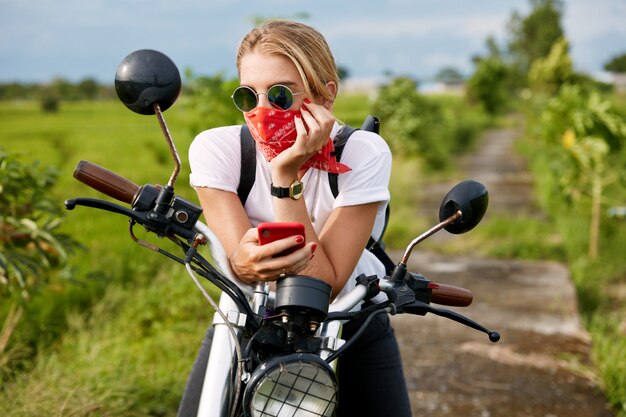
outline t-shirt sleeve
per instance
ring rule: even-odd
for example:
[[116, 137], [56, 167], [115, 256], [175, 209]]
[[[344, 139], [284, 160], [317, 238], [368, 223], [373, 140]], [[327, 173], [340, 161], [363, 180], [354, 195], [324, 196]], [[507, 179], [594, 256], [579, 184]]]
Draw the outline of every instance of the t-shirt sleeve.
[[239, 185], [241, 161], [240, 136], [240, 126], [228, 126], [204, 131], [196, 136], [189, 149], [189, 162], [191, 170], [190, 179], [191, 186], [195, 188], [200, 187], [214, 188], [235, 193]]
[[392, 156], [388, 146], [380, 136], [372, 132], [356, 131], [348, 141], [341, 158], [341, 162], [349, 166], [353, 170], [339, 175], [338, 182], [339, 193], [333, 207], [350, 206], [378, 202], [389, 202], [390, 194], [388, 189], [391, 169]]

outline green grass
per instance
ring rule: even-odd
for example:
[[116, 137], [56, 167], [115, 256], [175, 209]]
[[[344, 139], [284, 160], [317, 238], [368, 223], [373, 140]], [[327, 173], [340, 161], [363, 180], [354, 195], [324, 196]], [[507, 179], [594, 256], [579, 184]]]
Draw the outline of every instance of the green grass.
[[452, 254], [460, 254], [470, 252], [487, 257], [493, 257], [507, 259], [550, 260], [565, 261], [565, 253], [562, 238], [548, 219], [537, 218], [528, 216], [488, 215], [472, 232], [464, 235], [462, 239], [456, 239], [443, 245], [427, 244], [432, 249]]
[[[0, 133], [0, 146], [9, 151], [21, 153], [23, 159], [57, 167], [60, 175], [57, 185], [52, 191], [61, 207], [64, 200], [73, 197], [94, 197], [112, 200], [75, 180], [71, 175], [79, 159], [86, 159], [110, 169], [139, 184], [167, 182], [173, 166], [156, 118], [136, 115], [117, 102], [62, 103], [59, 113], [43, 114], [36, 102], [0, 103], [0, 122], [4, 126]], [[67, 326], [67, 314], [85, 314], [93, 303], [100, 299], [111, 284], [119, 286], [147, 285], [160, 268], [169, 263], [163, 258], [133, 243], [129, 237], [127, 220], [119, 215], [78, 206], [68, 214], [62, 230], [81, 242], [85, 249], [74, 254], [71, 258], [67, 270], [49, 285], [33, 296], [13, 337], [20, 356], [47, 351], [56, 345]], [[181, 150], [181, 159], [187, 161], [186, 150], [192, 137], [185, 129], [185, 109], [174, 109], [166, 113], [172, 134]], [[193, 200], [196, 196], [187, 184], [188, 167], [181, 171], [178, 193]], [[6, 314], [7, 304], [0, 299], [0, 317]], [[20, 359], [20, 367], [29, 368], [28, 361]]]
[[419, 213], [422, 196], [419, 192], [424, 179], [420, 174], [421, 168], [419, 161], [412, 159], [406, 159], [398, 156], [394, 156], [389, 188], [391, 196], [390, 205], [390, 219], [384, 237], [385, 246], [390, 249], [405, 249], [406, 245], [429, 227], [427, 219]]
[[[17, 346], [24, 348], [27, 356], [37, 351], [37, 360], [22, 361], [22, 373], [2, 386], [0, 393], [0, 415], [15, 416], [66, 415], [152, 416], [171, 415], [175, 412], [185, 381], [201, 339], [212, 315], [211, 309], [182, 269], [154, 253], [133, 243], [129, 237], [127, 220], [119, 215], [82, 207], [68, 213], [63, 229], [82, 243], [86, 249], [71, 257], [68, 279], [55, 282], [32, 299], [15, 334]], [[19, 152], [27, 159], [59, 167], [60, 177], [54, 191], [60, 206], [65, 199], [73, 197], [94, 197], [112, 200], [71, 178], [76, 162], [83, 159], [99, 164], [139, 184], [168, 182], [173, 165], [156, 118], [135, 115], [116, 102], [91, 102], [86, 103], [62, 103], [60, 111], [54, 114], [43, 114], [36, 103], [0, 103], [0, 146], [11, 152]], [[186, 130], [186, 115], [183, 107], [174, 108], [165, 114], [183, 161], [177, 192], [195, 202], [195, 194], [188, 184], [187, 149], [193, 135]], [[159, 241], [138, 230], [137, 235], [175, 251], [168, 241]]]
[[176, 265], [161, 269], [156, 276], [151, 277], [149, 286], [145, 281], [122, 286], [110, 285], [90, 315], [74, 314], [70, 316], [68, 329], [58, 345], [43, 353], [32, 371], [19, 377], [0, 392], [0, 415], [22, 416], [61, 415], [151, 416], [172, 415], [176, 409], [185, 381], [204, 331], [210, 322], [211, 313], [201, 295], [193, 283]]
[[353, 94], [349, 95], [339, 95], [334, 105], [334, 113], [337, 119], [343, 123], [355, 127], [360, 127], [368, 114], [368, 110], [371, 106], [372, 102], [368, 96], [364, 94]]
[[624, 319], [624, 311], [623, 307], [621, 312], [615, 311], [611, 314], [595, 315], [592, 318], [589, 325], [594, 345], [593, 353], [601, 375], [606, 395], [613, 403], [615, 407], [617, 417], [621, 417], [626, 416], [626, 359], [626, 339], [625, 335], [626, 329], [626, 325]]
[[[62, 103], [60, 111], [54, 114], [42, 113], [36, 103], [0, 104], [0, 122], [3, 127], [0, 137], [0, 146], [9, 151], [18, 152], [29, 160], [35, 160], [59, 168], [60, 176], [54, 192], [60, 204], [66, 199], [74, 197], [94, 197], [112, 200], [77, 181], [71, 175], [78, 161], [85, 159], [118, 173], [139, 185], [147, 183], [166, 183], [172, 170], [173, 165], [156, 119], [132, 113], [119, 103], [112, 102]], [[82, 242], [94, 256], [76, 260], [76, 264], [89, 270], [105, 270], [112, 265], [124, 264], [136, 257], [140, 248], [132, 243], [125, 232], [127, 222], [120, 216], [79, 207], [68, 213], [64, 230]], [[179, 179], [177, 192], [190, 199], [195, 197], [188, 184], [188, 170], [186, 150], [192, 139], [184, 127], [184, 112], [175, 108], [166, 114], [173, 135], [179, 148], [183, 166]]]

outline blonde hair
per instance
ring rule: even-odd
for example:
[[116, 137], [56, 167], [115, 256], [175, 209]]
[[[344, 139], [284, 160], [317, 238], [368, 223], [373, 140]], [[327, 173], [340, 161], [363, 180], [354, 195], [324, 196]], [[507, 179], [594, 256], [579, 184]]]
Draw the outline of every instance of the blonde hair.
[[334, 82], [338, 87], [339, 81], [335, 60], [325, 39], [317, 30], [303, 23], [277, 19], [267, 21], [260, 26], [251, 30], [242, 40], [237, 51], [236, 61], [237, 69], [241, 71], [241, 61], [244, 55], [253, 51], [270, 55], [280, 55], [289, 59], [293, 62], [303, 81], [305, 89], [314, 96], [327, 100], [335, 100], [334, 94], [325, 87], [328, 82]]

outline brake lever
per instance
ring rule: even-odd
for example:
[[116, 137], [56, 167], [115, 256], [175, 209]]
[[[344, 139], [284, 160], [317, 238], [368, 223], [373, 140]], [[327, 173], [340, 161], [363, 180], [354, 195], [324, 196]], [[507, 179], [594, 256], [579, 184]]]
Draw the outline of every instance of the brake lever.
[[[149, 211], [135, 210], [129, 209], [104, 200], [89, 198], [79, 198], [67, 200], [65, 202], [66, 209], [72, 210], [78, 205], [99, 209], [119, 214], [125, 215], [135, 222], [144, 226], [147, 230], [156, 234], [160, 237], [164, 237], [171, 232], [187, 240], [195, 238], [196, 234], [193, 227], [201, 211], [200, 207], [192, 212], [195, 207], [182, 198], [176, 197], [171, 207], [174, 217], [161, 214], [153, 210]], [[177, 217], [182, 211], [185, 217]], [[184, 212], [188, 207], [191, 214]], [[181, 208], [184, 210], [177, 210]]]
[[76, 198], [74, 199], [69, 199], [65, 201], [65, 206], [67, 210], [73, 210], [77, 205], [82, 206], [99, 209], [115, 213], [125, 215], [140, 224], [146, 223], [146, 216], [140, 212], [135, 211], [108, 201], [90, 198]]
[[464, 325], [487, 334], [491, 342], [498, 342], [501, 336], [498, 332], [490, 330], [476, 322], [456, 312], [450, 310], [438, 308], [417, 300], [411, 303], [398, 307], [398, 312], [420, 315], [424, 315], [430, 313], [446, 318]]

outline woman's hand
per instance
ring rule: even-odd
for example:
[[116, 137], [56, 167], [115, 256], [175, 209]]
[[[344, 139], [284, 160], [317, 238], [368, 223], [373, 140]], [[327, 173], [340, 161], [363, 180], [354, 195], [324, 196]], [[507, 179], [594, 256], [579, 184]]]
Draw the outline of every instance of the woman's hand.
[[298, 134], [294, 145], [287, 149], [277, 156], [271, 161], [272, 173], [272, 178], [276, 185], [281, 186], [288, 186], [292, 182], [301, 166], [308, 160], [315, 155], [326, 145], [335, 122], [335, 116], [325, 107], [311, 102], [307, 99], [305, 99], [301, 108], [300, 107], [301, 117], [295, 117], [295, 125]]
[[281, 274], [294, 275], [306, 267], [308, 263], [312, 258], [316, 247], [316, 243], [309, 243], [302, 248], [284, 256], [274, 256], [285, 250], [302, 243], [303, 236], [293, 236], [263, 245], [259, 245], [257, 228], [251, 228], [244, 235], [235, 251], [229, 258], [231, 267], [240, 280], [247, 283], [252, 283], [258, 281], [276, 281]]

